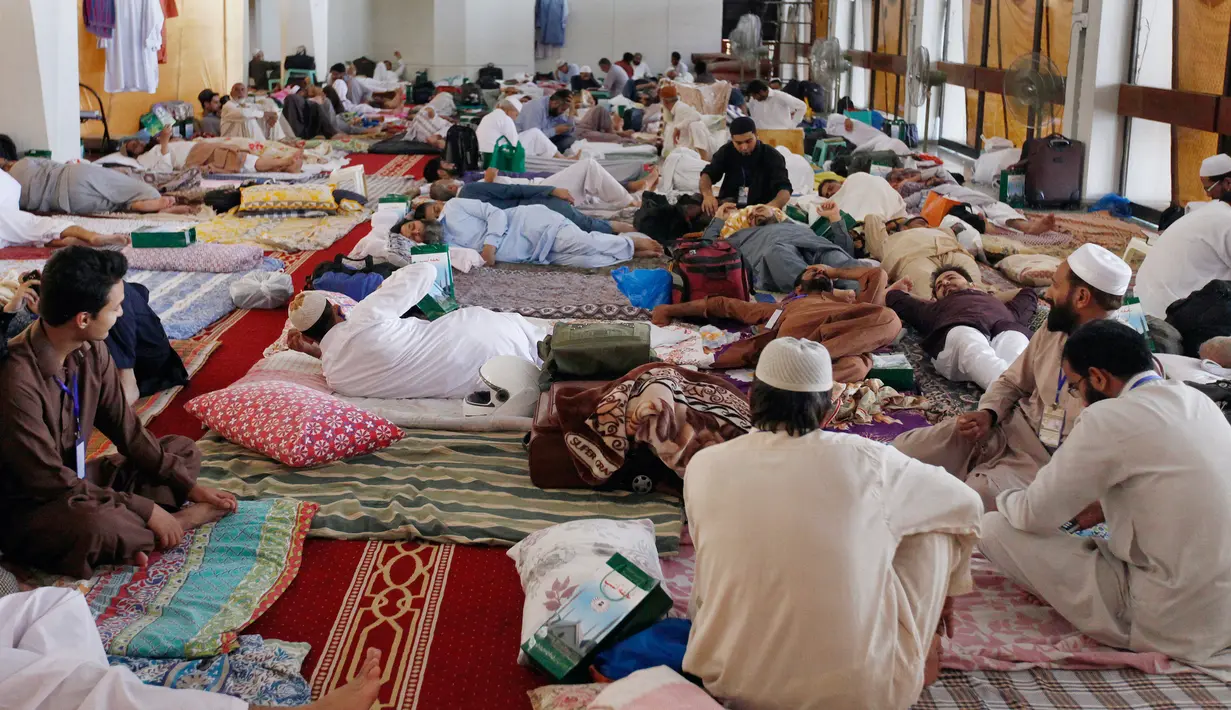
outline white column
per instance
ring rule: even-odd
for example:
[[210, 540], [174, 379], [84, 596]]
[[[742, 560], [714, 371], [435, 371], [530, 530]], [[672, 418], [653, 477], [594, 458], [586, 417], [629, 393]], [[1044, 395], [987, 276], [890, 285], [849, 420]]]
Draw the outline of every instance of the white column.
[[283, 48], [282, 33], [282, 8], [280, 0], [257, 0], [257, 30], [255, 40], [256, 46], [263, 51], [267, 61], [281, 61], [288, 52]]
[[14, 141], [19, 151], [50, 149], [54, 159], [62, 161], [80, 158], [79, 77], [76, 51], [64, 52], [64, 47], [75, 47], [77, 43], [77, 6], [72, 0], [0, 0], [0, 16], [3, 20], [5, 39], [0, 45], [0, 62], [10, 70], [0, 73], [0, 94], [9, 97], [4, 106], [4, 130]]

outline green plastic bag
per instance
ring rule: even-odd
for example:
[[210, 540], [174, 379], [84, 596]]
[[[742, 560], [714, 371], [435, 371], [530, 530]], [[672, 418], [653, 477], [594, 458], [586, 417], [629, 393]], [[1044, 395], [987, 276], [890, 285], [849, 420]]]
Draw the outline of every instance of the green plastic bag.
[[520, 143], [513, 145], [504, 137], [500, 137], [494, 147], [490, 167], [507, 172], [522, 173], [526, 172], [526, 156], [525, 149]]

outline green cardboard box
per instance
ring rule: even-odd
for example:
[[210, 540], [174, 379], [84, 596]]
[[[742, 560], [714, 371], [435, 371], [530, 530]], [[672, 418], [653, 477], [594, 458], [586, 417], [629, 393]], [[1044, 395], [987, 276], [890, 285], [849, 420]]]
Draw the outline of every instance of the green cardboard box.
[[872, 354], [873, 364], [867, 376], [868, 379], [879, 379], [886, 385], [900, 391], [911, 390], [915, 389], [915, 376], [914, 371], [905, 354], [895, 353], [891, 354]]
[[540, 626], [522, 648], [535, 665], [557, 680], [569, 678], [584, 679], [594, 656], [601, 650], [656, 623], [671, 609], [673, 602], [660, 583], [631, 561], [616, 553], [586, 581], [581, 583], [575, 595]]
[[49, 150], [41, 149], [33, 149], [27, 151], [25, 154], [26, 157], [50, 159], [53, 153]]
[[156, 227], [137, 229], [131, 235], [133, 248], [176, 248], [188, 246], [196, 242], [196, 230], [194, 226], [184, 230], [169, 231]]
[[430, 320], [434, 320], [448, 313], [459, 309], [460, 305], [455, 300], [454, 284], [448, 246], [444, 244], [434, 244], [430, 245], [417, 245], [411, 249], [411, 263], [431, 263], [437, 268], [437, 277], [430, 293], [417, 304], [417, 308]]
[[382, 204], [387, 203], [402, 203], [409, 204], [411, 200], [410, 196], [403, 194], [391, 194], [386, 195], [379, 198], [378, 203]]

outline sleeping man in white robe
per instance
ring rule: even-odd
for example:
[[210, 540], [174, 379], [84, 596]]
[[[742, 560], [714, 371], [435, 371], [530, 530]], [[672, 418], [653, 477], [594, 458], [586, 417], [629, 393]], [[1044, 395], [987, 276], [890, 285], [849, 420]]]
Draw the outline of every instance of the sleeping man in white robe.
[[[0, 703], [4, 708], [64, 710], [166, 710], [267, 710], [232, 697], [207, 691], [176, 689], [145, 684], [125, 666], [110, 666], [86, 599], [75, 589], [46, 587], [22, 592], [11, 574], [0, 568]], [[366, 710], [375, 702], [381, 687], [380, 651], [368, 649], [363, 665], [351, 681], [306, 707], [311, 710]]]
[[292, 348], [322, 359], [325, 379], [336, 392], [344, 396], [390, 399], [461, 399], [474, 392], [479, 381], [479, 368], [496, 356], [515, 356], [538, 365], [537, 344], [546, 334], [519, 314], [494, 312], [480, 307], [463, 307], [432, 321], [401, 317], [431, 293], [437, 274], [435, 265], [419, 263], [401, 267], [345, 315], [317, 291], [305, 291], [294, 298], [289, 307], [289, 322], [303, 337], [290, 340]]
[[407, 132], [407, 138], [412, 141], [426, 143], [440, 150], [444, 150], [446, 146], [446, 137], [453, 124], [438, 114], [432, 106], [425, 106], [418, 111]]
[[[1165, 381], [1157, 372], [1147, 340], [1130, 327], [1108, 318], [1082, 325], [1064, 343], [1062, 366], [1070, 391], [1086, 405], [1069, 436], [1028, 486], [999, 493], [996, 511], [983, 516], [980, 549], [1005, 574], [1051, 606], [1086, 635], [1108, 646], [1143, 653], [1162, 653], [1227, 680], [1231, 674], [1231, 512], [1231, 426], [1211, 397], [1181, 381]], [[1072, 536], [1067, 529], [1086, 529], [1102, 521], [1108, 526], [1108, 539]]]

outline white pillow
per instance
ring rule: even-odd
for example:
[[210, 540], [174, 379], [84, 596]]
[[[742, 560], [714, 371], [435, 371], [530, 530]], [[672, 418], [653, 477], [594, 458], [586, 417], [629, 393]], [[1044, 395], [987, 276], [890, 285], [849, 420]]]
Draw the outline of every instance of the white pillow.
[[[576, 593], [580, 584], [592, 578], [611, 556], [618, 553], [634, 563], [657, 580], [663, 581], [664, 577], [659, 561], [653, 522], [647, 519], [620, 521], [604, 519], [591, 519], [564, 523], [535, 532], [510, 549], [507, 554], [514, 560], [526, 597], [524, 606], [521, 639], [524, 644], [547, 619]], [[518, 662], [527, 666], [528, 660], [524, 653], [519, 653]]]

